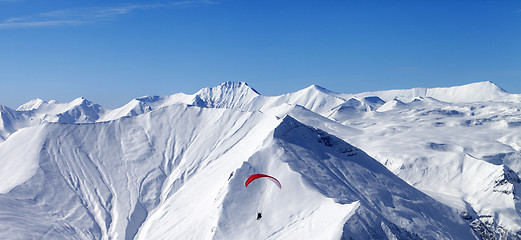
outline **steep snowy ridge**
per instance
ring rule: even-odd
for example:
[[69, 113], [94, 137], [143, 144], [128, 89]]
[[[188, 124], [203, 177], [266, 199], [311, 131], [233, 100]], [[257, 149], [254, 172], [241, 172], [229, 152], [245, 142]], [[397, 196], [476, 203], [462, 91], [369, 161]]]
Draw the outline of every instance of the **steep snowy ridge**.
[[[342, 238], [365, 239], [369, 237], [423, 237], [441, 239], [475, 238], [472, 231], [454, 211], [411, 187], [361, 151], [337, 138], [326, 133], [306, 126], [289, 117], [285, 118], [265, 141], [262, 147], [229, 174], [224, 174], [222, 163], [208, 167], [208, 171], [202, 171], [164, 203], [156, 209], [151, 217], [144, 224], [138, 235], [139, 239], [185, 238], [202, 239], [336, 239]], [[269, 173], [277, 177], [283, 184], [282, 190], [258, 180], [245, 189], [244, 181], [251, 173]], [[205, 197], [193, 197], [194, 192], [205, 192]], [[255, 220], [257, 212], [263, 212], [262, 220]]]
[[[491, 235], [497, 238], [503, 238], [507, 237], [511, 239], [519, 238], [518, 234], [521, 230], [521, 204], [520, 200], [521, 196], [519, 190], [521, 186], [521, 181], [518, 175], [507, 166], [503, 165], [494, 165], [468, 155], [464, 161], [472, 161], [474, 164], [465, 164], [462, 168], [462, 192], [468, 195], [463, 199], [472, 207], [467, 214], [467, 219], [472, 222], [473, 226], [485, 225], [488, 231], [487, 235]], [[475, 177], [476, 172], [479, 172], [482, 178]], [[453, 181], [455, 185], [459, 182]], [[479, 188], [479, 192], [474, 190]], [[476, 160], [481, 162], [476, 163]]]
[[63, 123], [87, 123], [94, 122], [98, 120], [103, 111], [100, 105], [92, 103], [84, 98], [79, 98], [66, 105], [65, 111], [61, 110], [57, 111], [60, 112], [56, 114], [57, 118], [56, 122]]
[[448, 238], [465, 239], [473, 238], [473, 234], [465, 225], [453, 210], [437, 202], [421, 192], [413, 188], [393, 174], [382, 165], [357, 148], [339, 139], [320, 130], [311, 128], [287, 117], [282, 125], [276, 129], [274, 134], [283, 150], [288, 153], [289, 158], [284, 159], [292, 170], [299, 172], [305, 181], [327, 197], [333, 198], [337, 202], [342, 204], [358, 201], [360, 206], [344, 225], [342, 238], [347, 239], [391, 238], [396, 237], [400, 239], [420, 237], [438, 239]]
[[26, 114], [21, 113], [7, 107], [0, 105], [0, 142], [4, 141], [7, 137], [17, 130], [27, 126], [25, 123], [30, 117]]
[[206, 88], [202, 89], [194, 95], [198, 96], [199, 104], [203, 104], [204, 107], [219, 108], [227, 108], [238, 109], [242, 108], [251, 102], [255, 99], [260, 96], [259, 93], [245, 83], [243, 82], [227, 82], [213, 88]]
[[[0, 146], [7, 146], [14, 140], [31, 138], [35, 131], [44, 131], [37, 139], [44, 144], [22, 145], [8, 151], [10, 160], [18, 159], [23, 160], [23, 147], [42, 150], [26, 169], [37, 169], [32, 176], [27, 174], [16, 180], [29, 180], [0, 196], [0, 221], [4, 223], [0, 230], [2, 236], [21, 236], [33, 238], [64, 239], [84, 238], [91, 239], [132, 239], [151, 211], [165, 203], [176, 200], [176, 192], [198, 175], [197, 173], [217, 163], [230, 169], [221, 178], [225, 178], [235, 168], [232, 159], [239, 165], [256, 148], [256, 144], [270, 129], [269, 124], [278, 123], [275, 119], [258, 114], [216, 109], [205, 109], [176, 105], [152, 113], [105, 123], [76, 125], [48, 124], [18, 132]], [[16, 185], [7, 186], [2, 181], [2, 190]], [[200, 221], [204, 216], [194, 216], [195, 220]], [[20, 223], [30, 219], [30, 225]], [[197, 178], [207, 178], [204, 174]]]

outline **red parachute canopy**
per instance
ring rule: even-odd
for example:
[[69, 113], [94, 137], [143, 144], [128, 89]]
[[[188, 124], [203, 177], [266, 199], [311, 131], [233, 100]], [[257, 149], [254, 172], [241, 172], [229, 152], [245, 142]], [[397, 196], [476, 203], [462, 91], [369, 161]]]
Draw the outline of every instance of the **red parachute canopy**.
[[273, 182], [281, 189], [281, 185], [279, 181], [275, 178], [271, 176], [264, 174], [254, 174], [250, 176], [249, 176], [245, 183], [246, 188], [252, 181], [253, 181], [259, 178], [261, 178], [265, 177], [269, 179]]

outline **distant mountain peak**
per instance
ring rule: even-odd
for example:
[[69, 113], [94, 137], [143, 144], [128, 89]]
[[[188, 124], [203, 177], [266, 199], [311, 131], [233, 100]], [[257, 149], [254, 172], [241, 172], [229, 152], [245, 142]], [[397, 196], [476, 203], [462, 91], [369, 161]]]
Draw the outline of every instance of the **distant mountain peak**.
[[84, 105], [84, 104], [89, 106], [92, 105], [96, 105], [91, 102], [84, 97], [79, 97], [67, 103], [59, 103], [55, 100], [45, 101], [39, 98], [34, 99], [20, 106], [15, 110], [20, 111], [30, 111], [34, 110], [41, 109], [43, 105], [50, 107], [49, 105], [53, 105], [55, 107], [61, 106], [66, 108], [71, 108], [77, 106]]
[[495, 84], [490, 81], [486, 81], [482, 82], [477, 82], [459, 86], [444, 88], [433, 88], [427, 90], [427, 97], [433, 97], [437, 99], [442, 101], [457, 102], [490, 101], [501, 100], [507, 97], [508, 93], [504, 90]]
[[231, 108], [237, 105], [241, 105], [251, 101], [261, 95], [259, 93], [244, 82], [225, 82], [216, 87], [210, 88], [204, 88], [199, 91], [195, 94], [198, 98], [199, 103], [209, 107], [220, 107]]
[[327, 89], [321, 86], [314, 84], [310, 86], [304, 89], [310, 91], [314, 91], [321, 92], [327, 94], [335, 94], [334, 92]]
[[232, 81], [229, 81], [222, 83], [218, 86], [211, 89], [224, 89], [230, 91], [252, 91], [257, 94], [260, 95], [259, 93], [245, 82], [238, 82]]
[[152, 96], [143, 96], [139, 98], [134, 99], [138, 101], [141, 102], [156, 102], [161, 99], [161, 97], [156, 95]]
[[90, 101], [83, 97], [79, 97], [75, 99], [68, 104], [73, 105], [81, 105], [85, 103], [88, 104], [92, 103]]
[[37, 98], [36, 98], [20, 106], [15, 110], [20, 111], [30, 111], [36, 109], [38, 109], [42, 104], [46, 104], [47, 102], [41, 99]]
[[244, 82], [239, 82], [227, 81], [215, 87], [208, 88], [204, 88], [197, 92], [196, 95], [202, 95], [211, 93], [212, 94], [219, 94], [223, 93], [228, 94], [235, 94], [252, 93], [256, 95], [260, 95], [257, 91]]
[[398, 99], [404, 102], [409, 102], [419, 97], [428, 98], [430, 97], [445, 102], [479, 102], [498, 101], [502, 101], [509, 98], [510, 94], [495, 84], [490, 81], [484, 81], [464, 85], [448, 87], [424, 88], [417, 88], [397, 90], [392, 90], [360, 93], [354, 95], [359, 97], [368, 96], [377, 96], [381, 98], [385, 101], [389, 101], [393, 99]]
[[467, 84], [459, 87], [467, 87], [474, 88], [487, 89], [491, 91], [496, 91], [502, 93], [508, 93], [507, 91], [500, 87], [496, 84], [491, 81], [481, 81], [483, 82], [478, 82]]

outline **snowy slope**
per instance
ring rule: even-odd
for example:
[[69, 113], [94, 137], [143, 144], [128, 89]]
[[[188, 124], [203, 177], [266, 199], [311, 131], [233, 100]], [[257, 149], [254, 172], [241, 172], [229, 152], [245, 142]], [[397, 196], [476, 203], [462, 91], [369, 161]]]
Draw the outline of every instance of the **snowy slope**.
[[27, 122], [29, 121], [31, 115], [26, 114], [17, 111], [4, 106], [0, 105], [0, 143], [2, 142], [13, 133], [20, 129], [28, 126]]
[[[275, 118], [266, 117], [260, 114], [220, 110], [209, 110], [178, 105], [157, 112], [107, 123], [74, 125], [49, 124], [16, 133], [1, 145], [8, 146], [13, 140], [34, 138], [36, 132], [42, 132], [33, 145], [8, 150], [10, 162], [25, 162], [24, 148], [37, 149], [37, 156], [23, 168], [9, 168], [18, 171], [12, 174], [15, 181], [1, 182], [2, 193], [9, 192], [0, 196], [0, 221], [4, 223], [0, 228], [1, 236], [19, 236], [54, 239], [59, 238], [72, 239], [76, 237], [90, 239], [127, 239], [133, 237], [149, 212], [174, 193], [209, 164], [218, 160], [226, 166], [226, 161], [231, 161], [230, 173], [234, 169], [232, 159], [239, 164], [250, 155], [266, 131], [261, 131], [277, 122]], [[19, 183], [29, 177], [21, 186], [12, 182]], [[21, 224], [27, 221], [31, 224]]]
[[[266, 140], [260, 150], [254, 154], [237, 169], [230, 173], [228, 180], [214, 175], [222, 168], [221, 164], [211, 167], [203, 178], [194, 177], [187, 187], [180, 189], [151, 215], [149, 221], [145, 222], [139, 234], [139, 239], [162, 239], [175, 238], [204, 239], [210, 237], [202, 232], [206, 225], [192, 215], [208, 214], [203, 220], [215, 217], [218, 223], [210, 229], [214, 239], [337, 239], [343, 238], [364, 239], [371, 237], [415, 237], [420, 236], [433, 239], [454, 238], [474, 238], [473, 233], [460, 217], [452, 210], [411, 187], [361, 151], [325, 133], [303, 125], [287, 116]], [[249, 174], [269, 171], [283, 183], [281, 191], [270, 183], [255, 182], [246, 189], [243, 182]], [[193, 198], [201, 192], [214, 193], [207, 197]], [[359, 221], [360, 217], [379, 224], [375, 225], [366, 225], [368, 221]], [[263, 217], [260, 221], [255, 219], [257, 212], [263, 212]], [[221, 183], [221, 188], [212, 187]], [[366, 181], [369, 177], [375, 181]], [[214, 205], [209, 209], [203, 207]], [[322, 161], [329, 162], [325, 166]]]
[[521, 171], [521, 154], [516, 148], [519, 143], [520, 130], [517, 123], [521, 117], [518, 103], [500, 102], [448, 103], [429, 98], [419, 98], [409, 102], [390, 105], [383, 112], [384, 105], [369, 118], [365, 118], [362, 124], [355, 125], [364, 130], [364, 134], [344, 138], [362, 148], [407, 182], [443, 202], [469, 214], [469, 220], [488, 225], [490, 231], [500, 233], [506, 229], [514, 233], [521, 230], [521, 223], [519, 203], [519, 175]]
[[[310, 128], [289, 117], [281, 121], [264, 114], [223, 109], [208, 109], [183, 105], [175, 105], [151, 113], [105, 123], [73, 125], [53, 123], [25, 129], [16, 133], [0, 146], [8, 147], [26, 139], [35, 139], [20, 148], [0, 149], [0, 154], [12, 153], [9, 163], [33, 159], [18, 168], [7, 166], [17, 171], [11, 174], [12, 181], [2, 181], [0, 200], [1, 235], [6, 237], [105, 239], [132, 239], [135, 235], [139, 239], [238, 239], [255, 234], [255, 239], [301, 239], [309, 236], [324, 239], [337, 239], [341, 236], [363, 239], [367, 236], [421, 236], [431, 238], [463, 238], [473, 237], [471, 230], [455, 212], [408, 185], [361, 151], [342, 141], [321, 131]], [[255, 184], [250, 188], [243, 188], [245, 176], [255, 172], [269, 172], [279, 178], [284, 184], [283, 190], [273, 189], [269, 185]], [[265, 217], [260, 222], [253, 219], [257, 211], [262, 211]], [[27, 147], [40, 150], [33, 153], [22, 154]], [[359, 223], [361, 218], [370, 223]]]
[[[36, 99], [15, 109], [0, 106], [0, 223], [0, 238], [133, 239], [230, 239], [253, 235], [260, 239], [294, 239], [385, 238], [470, 239], [476, 234], [485, 239], [520, 237], [521, 225], [520, 181], [521, 165], [521, 95], [508, 93], [489, 81], [448, 88], [397, 90], [352, 94], [335, 93], [315, 85], [299, 91], [279, 96], [263, 96], [245, 83], [227, 82], [216, 87], [203, 89], [192, 95], [148, 96], [137, 98], [120, 108], [111, 111], [80, 97], [67, 104]], [[282, 191], [264, 183], [243, 189], [245, 176], [255, 172], [269, 172], [283, 181]], [[256, 211], [263, 211], [263, 220], [255, 221]], [[355, 149], [356, 155], [346, 154], [347, 149]]]
[[[244, 175], [236, 175], [241, 180], [252, 172], [274, 172], [289, 184], [288, 189], [297, 186], [318, 192], [340, 204], [356, 204], [356, 208], [349, 207], [348, 217], [341, 209], [330, 211], [326, 216], [344, 218], [342, 237], [346, 239], [391, 238], [413, 238], [417, 236], [436, 239], [453, 238], [473, 238], [472, 234], [455, 212], [413, 188], [395, 176], [380, 164], [360, 150], [327, 133], [304, 125], [287, 116], [282, 123], [275, 129], [271, 140], [241, 168], [249, 171]], [[325, 210], [318, 208], [309, 212], [310, 217], [297, 213], [280, 211], [281, 205], [273, 207], [273, 214], [283, 215], [269, 220], [276, 222], [284, 219], [286, 213], [290, 224], [274, 236], [284, 239], [315, 239], [322, 238], [320, 228], [312, 229], [317, 223], [309, 223], [305, 232], [294, 232], [285, 230], [292, 227], [297, 229], [307, 221], [313, 221], [313, 216]], [[274, 204], [288, 202], [290, 206], [302, 205], [306, 209], [312, 204], [307, 202], [312, 196], [293, 197], [299, 193], [289, 193], [285, 196], [276, 196], [258, 204]], [[255, 202], [237, 203], [237, 198], [232, 196], [229, 208], [242, 208], [243, 204], [259, 208]], [[295, 184], [287, 175], [293, 176], [296, 172], [300, 176]], [[233, 219], [234, 223], [226, 226], [233, 226], [242, 222], [242, 219]], [[338, 227], [337, 223], [328, 226]], [[302, 221], [294, 221], [300, 217]], [[274, 152], [277, 158], [272, 158]], [[315, 219], [319, 223], [323, 220]]]

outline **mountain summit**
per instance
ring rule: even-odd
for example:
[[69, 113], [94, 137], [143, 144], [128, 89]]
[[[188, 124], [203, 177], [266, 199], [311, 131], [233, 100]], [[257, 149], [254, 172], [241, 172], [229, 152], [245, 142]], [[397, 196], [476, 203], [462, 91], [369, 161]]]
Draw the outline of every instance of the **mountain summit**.
[[260, 96], [258, 92], [243, 82], [226, 82], [216, 87], [210, 88], [206, 88], [202, 89], [195, 94], [197, 98], [198, 104], [206, 107], [225, 108], [240, 108], [254, 100], [256, 98]]

